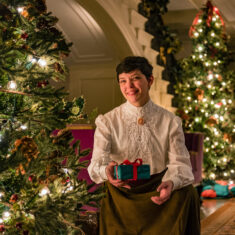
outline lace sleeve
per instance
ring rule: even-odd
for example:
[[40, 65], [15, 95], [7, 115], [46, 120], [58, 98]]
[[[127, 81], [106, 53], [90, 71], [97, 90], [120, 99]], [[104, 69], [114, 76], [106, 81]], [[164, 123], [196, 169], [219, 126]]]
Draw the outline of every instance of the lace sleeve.
[[108, 125], [108, 121], [106, 119], [103, 115], [99, 115], [95, 121], [96, 127], [94, 138], [94, 144], [92, 157], [91, 162], [88, 168], [88, 172], [90, 176], [90, 177], [95, 183], [99, 183], [103, 182], [108, 179], [107, 178], [105, 171], [106, 166], [107, 166], [110, 161], [110, 154], [111, 144], [110, 129]]
[[171, 124], [169, 134], [169, 141], [168, 158], [168, 162], [167, 167], [168, 169], [164, 177], [163, 176], [163, 181], [172, 180], [174, 184], [174, 186], [173, 190], [178, 189], [190, 184], [194, 181], [194, 177], [192, 172], [192, 168], [190, 160], [190, 157], [185, 145], [185, 141], [183, 131], [181, 124], [181, 121], [179, 117], [175, 116]]

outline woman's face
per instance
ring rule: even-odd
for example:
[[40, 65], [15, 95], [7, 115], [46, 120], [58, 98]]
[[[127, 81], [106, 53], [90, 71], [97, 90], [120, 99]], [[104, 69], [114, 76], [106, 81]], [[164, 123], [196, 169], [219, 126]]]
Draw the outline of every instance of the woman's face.
[[145, 75], [139, 70], [138, 69], [127, 73], [123, 73], [119, 74], [119, 81], [120, 89], [122, 93], [126, 100], [130, 102], [133, 105], [138, 107], [142, 106], [147, 103], [150, 97], [149, 96], [149, 90], [153, 82], [153, 76], [151, 75], [148, 81]]

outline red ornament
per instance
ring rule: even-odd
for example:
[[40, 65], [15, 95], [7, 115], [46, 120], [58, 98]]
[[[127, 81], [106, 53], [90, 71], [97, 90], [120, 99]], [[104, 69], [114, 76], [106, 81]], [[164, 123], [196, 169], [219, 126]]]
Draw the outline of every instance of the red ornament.
[[22, 229], [22, 223], [18, 222], [16, 224], [16, 228], [18, 229]]
[[10, 199], [9, 201], [12, 203], [15, 203], [18, 199], [18, 195], [17, 194], [13, 194]]
[[0, 232], [4, 232], [5, 230], [5, 226], [4, 225], [0, 225]]
[[45, 81], [39, 82], [38, 81], [37, 87], [42, 88], [48, 85], [49, 83], [46, 79]]
[[27, 33], [23, 33], [21, 36], [21, 38], [25, 40], [26, 39], [28, 38], [28, 34]]

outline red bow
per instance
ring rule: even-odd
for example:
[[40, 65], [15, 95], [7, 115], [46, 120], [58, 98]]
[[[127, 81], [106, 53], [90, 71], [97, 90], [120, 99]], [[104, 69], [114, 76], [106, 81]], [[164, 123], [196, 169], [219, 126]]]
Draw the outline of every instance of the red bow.
[[137, 159], [133, 162], [131, 162], [128, 160], [124, 160], [123, 163], [119, 164], [122, 165], [132, 165], [133, 167], [133, 179], [131, 180], [137, 180], [137, 167], [141, 165], [142, 165], [142, 159], [139, 158]]

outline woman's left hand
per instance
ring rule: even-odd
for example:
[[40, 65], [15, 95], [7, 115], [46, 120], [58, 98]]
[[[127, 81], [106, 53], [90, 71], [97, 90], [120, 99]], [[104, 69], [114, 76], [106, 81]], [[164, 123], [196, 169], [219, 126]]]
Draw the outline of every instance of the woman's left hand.
[[173, 182], [171, 180], [163, 182], [158, 186], [157, 191], [160, 192], [160, 196], [155, 196], [151, 197], [151, 200], [155, 203], [159, 205], [163, 204], [166, 201], [170, 198], [173, 187]]

